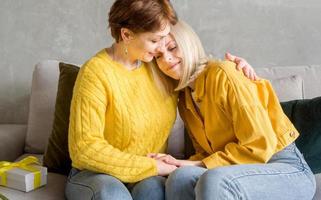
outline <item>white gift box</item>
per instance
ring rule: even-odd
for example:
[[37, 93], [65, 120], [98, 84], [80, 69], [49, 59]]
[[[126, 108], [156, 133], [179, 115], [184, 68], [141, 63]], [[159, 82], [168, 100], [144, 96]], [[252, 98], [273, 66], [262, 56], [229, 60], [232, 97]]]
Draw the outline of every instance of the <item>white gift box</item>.
[[[7, 182], [5, 187], [7, 187], [19, 190], [26, 192], [28, 192], [35, 189], [34, 186], [34, 179], [35, 177], [33, 172], [18, 168], [14, 168], [7, 171], [6, 172], [6, 178]], [[29, 165], [31, 166], [39, 170], [40, 170], [41, 175], [40, 176], [40, 186], [38, 187], [44, 186], [47, 182], [47, 168], [42, 166], [36, 165]]]

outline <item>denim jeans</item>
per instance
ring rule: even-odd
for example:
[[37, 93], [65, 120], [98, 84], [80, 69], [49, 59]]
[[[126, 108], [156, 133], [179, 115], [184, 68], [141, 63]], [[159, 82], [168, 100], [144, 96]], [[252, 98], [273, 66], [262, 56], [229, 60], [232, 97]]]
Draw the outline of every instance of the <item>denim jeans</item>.
[[165, 193], [164, 189], [165, 185], [165, 178], [160, 176], [156, 176], [148, 178], [136, 183], [129, 184], [125, 184], [116, 178], [112, 176], [105, 174], [96, 173], [91, 171], [85, 170], [78, 170], [74, 168], [70, 171], [67, 182], [65, 190], [65, 195], [68, 200], [134, 200], [143, 200], [147, 199], [160, 200], [165, 200]]
[[169, 176], [166, 182], [166, 200], [187, 200], [191, 199], [204, 200], [212, 200], [216, 199], [223, 200], [233, 200], [239, 199], [246, 200], [312, 200], [316, 189], [314, 176], [302, 155], [294, 143], [272, 156], [268, 163], [264, 164], [249, 164], [235, 165], [220, 167], [208, 170], [200, 167], [183, 167], [176, 170]]

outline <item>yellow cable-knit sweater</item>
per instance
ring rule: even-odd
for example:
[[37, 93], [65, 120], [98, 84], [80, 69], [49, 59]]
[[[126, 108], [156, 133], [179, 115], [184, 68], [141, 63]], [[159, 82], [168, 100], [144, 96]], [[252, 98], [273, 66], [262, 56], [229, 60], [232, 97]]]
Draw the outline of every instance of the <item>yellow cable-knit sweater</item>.
[[130, 71], [125, 68], [120, 64], [112, 60], [108, 55], [105, 50], [102, 50], [84, 64], [80, 71], [75, 84], [71, 107], [69, 131], [69, 149], [73, 167], [81, 170], [85, 169], [114, 176], [124, 182], [136, 182], [151, 176], [157, 175], [156, 161], [145, 156], [152, 152], [159, 152], [167, 139], [176, 117], [177, 96], [174, 95], [166, 97], [159, 91], [146, 64], [142, 64], [140, 68]]

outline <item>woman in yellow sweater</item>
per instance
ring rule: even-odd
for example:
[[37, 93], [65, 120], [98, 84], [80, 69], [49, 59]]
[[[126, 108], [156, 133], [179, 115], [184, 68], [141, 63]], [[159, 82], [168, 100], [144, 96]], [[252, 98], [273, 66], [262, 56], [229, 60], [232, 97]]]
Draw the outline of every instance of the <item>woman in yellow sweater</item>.
[[[116, 42], [109, 47], [100, 51], [85, 63], [80, 70], [75, 84], [71, 106], [69, 132], [69, 150], [73, 167], [68, 178], [65, 194], [68, 199], [133, 199], [164, 199], [164, 182], [165, 178], [157, 175], [167, 175], [177, 167], [146, 157], [148, 152], [161, 152], [165, 144], [176, 117], [177, 95], [163, 95], [155, 85], [152, 73], [146, 63], [150, 62], [159, 48], [163, 45], [165, 36], [170, 32], [170, 24], [176, 24], [176, 15], [168, 0], [116, 0], [109, 13], [109, 24], [112, 35]], [[133, 183], [141, 181], [133, 186], [124, 183]], [[131, 188], [131, 193], [127, 188]]]
[[235, 64], [228, 61], [220, 61], [208, 60], [198, 37], [189, 26], [182, 22], [179, 22], [171, 28], [171, 33], [166, 39], [166, 46], [156, 58], [158, 66], [163, 73], [178, 81], [177, 90], [180, 90], [178, 107], [181, 116], [185, 123], [196, 152], [187, 160], [177, 160], [168, 155], [154, 154], [149, 155], [154, 158], [179, 167], [168, 178], [166, 184], [166, 199], [180, 200], [197, 199], [203, 200], [214, 199], [251, 199], [255, 200], [276, 199], [312, 199], [315, 191], [315, 181], [314, 176], [302, 155], [296, 147], [294, 141], [300, 135], [283, 112], [276, 95], [269, 81], [263, 79], [253, 81], [248, 79], [240, 72], [235, 69]]

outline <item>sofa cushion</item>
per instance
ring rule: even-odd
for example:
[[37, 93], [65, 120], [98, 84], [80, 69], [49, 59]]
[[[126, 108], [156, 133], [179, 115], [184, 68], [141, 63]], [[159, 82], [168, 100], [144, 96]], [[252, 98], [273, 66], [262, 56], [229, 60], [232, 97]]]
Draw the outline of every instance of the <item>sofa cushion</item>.
[[175, 122], [168, 139], [168, 144], [167, 148], [166, 153], [171, 155], [176, 158], [181, 159], [185, 158], [184, 149], [185, 149], [184, 128], [184, 123], [179, 114], [177, 113], [176, 121]]
[[[266, 78], [270, 80], [282, 77], [286, 77], [294, 75], [299, 75], [303, 80], [303, 95], [304, 99], [309, 99], [321, 96], [321, 65], [307, 65], [303, 66], [272, 66], [260, 68], [255, 68], [256, 73], [260, 76]], [[295, 99], [290, 99], [293, 100]]]
[[279, 101], [288, 101], [296, 99], [303, 99], [303, 79], [298, 75], [294, 75], [290, 76], [274, 79], [271, 80], [271, 83], [279, 99]]
[[62, 63], [59, 63], [59, 68], [60, 72], [57, 93], [52, 132], [49, 138], [48, 145], [44, 157], [44, 164], [48, 169], [49, 172], [54, 172], [66, 175], [68, 174], [71, 168], [71, 160], [69, 155], [68, 146], [68, 133], [69, 123], [70, 107], [73, 91], [74, 84], [76, 80], [78, 72], [80, 68], [74, 65]]
[[48, 138], [51, 132], [53, 120], [54, 112], [54, 108], [56, 96], [58, 79], [59, 74], [58, 65], [59, 61], [47, 60], [49, 61], [44, 61], [37, 64], [33, 73], [32, 85], [31, 92], [29, 110], [28, 125], [27, 130], [25, 151], [28, 153], [44, 153]]
[[13, 161], [24, 152], [25, 140], [26, 133], [27, 127], [26, 125], [16, 124], [0, 124], [0, 143], [1, 141], [0, 148], [0, 160]]
[[296, 145], [304, 156], [307, 162], [311, 169], [315, 173], [321, 173], [321, 111], [321, 97], [317, 97], [312, 99], [299, 100], [295, 100], [287, 102], [282, 102], [281, 104], [284, 111], [297, 129], [300, 133], [299, 137], [296, 141]]

